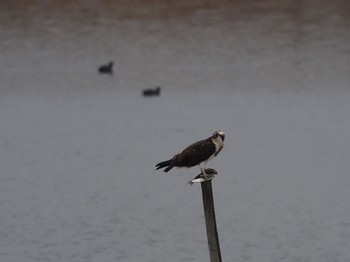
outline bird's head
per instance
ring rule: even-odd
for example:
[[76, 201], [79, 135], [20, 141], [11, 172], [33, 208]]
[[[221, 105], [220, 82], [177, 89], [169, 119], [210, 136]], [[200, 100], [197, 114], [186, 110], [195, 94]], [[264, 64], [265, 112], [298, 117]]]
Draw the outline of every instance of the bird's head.
[[223, 143], [225, 139], [225, 135], [223, 131], [219, 130], [213, 133], [213, 138], [215, 138], [220, 137]]

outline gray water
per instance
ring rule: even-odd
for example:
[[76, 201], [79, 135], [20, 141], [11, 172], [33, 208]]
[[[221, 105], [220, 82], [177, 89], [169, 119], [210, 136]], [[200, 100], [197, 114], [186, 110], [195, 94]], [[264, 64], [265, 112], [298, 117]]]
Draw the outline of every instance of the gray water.
[[[196, 1], [152, 2], [58, 1], [1, 1], [0, 10], [0, 262], [64, 261], [75, 262], [99, 262], [122, 261], [142, 262], [179, 261], [209, 261], [200, 188], [198, 184], [191, 186], [185, 184], [199, 172], [199, 168], [171, 170], [167, 175], [155, 170], [154, 164], [173, 156], [194, 141], [210, 136], [217, 128], [226, 132], [225, 146], [218, 157], [208, 162], [208, 167], [214, 168], [220, 173], [213, 181], [214, 199], [223, 261], [276, 262], [350, 262], [350, 160], [350, 70], [349, 2], [345, 1]], [[113, 76], [97, 74], [97, 66], [112, 60], [116, 63]], [[142, 89], [162, 85], [162, 96], [148, 99], [141, 96]]]

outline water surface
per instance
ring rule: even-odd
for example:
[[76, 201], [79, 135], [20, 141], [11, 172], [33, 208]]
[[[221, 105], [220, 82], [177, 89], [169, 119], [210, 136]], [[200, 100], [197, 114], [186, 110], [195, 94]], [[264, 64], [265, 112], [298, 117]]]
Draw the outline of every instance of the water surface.
[[[220, 172], [213, 182], [217, 220], [223, 260], [256, 262], [291, 261], [345, 262], [350, 258], [349, 160], [350, 147], [349, 64], [349, 4], [345, 1], [310, 1], [229, 1], [167, 1], [118, 3], [113, 1], [1, 1], [0, 6], [0, 29], [2, 33], [0, 44], [0, 206], [0, 261], [69, 261], [73, 262], [134, 261], [209, 261], [199, 184], [190, 186], [185, 183], [200, 172], [198, 168], [173, 170], [167, 175], [154, 170], [154, 165], [180, 151], [192, 142], [210, 136], [217, 128], [226, 131], [225, 149], [207, 165]], [[97, 66], [113, 60], [115, 64], [114, 76], [97, 75]], [[161, 97], [146, 99], [141, 96], [142, 89], [162, 85]]]

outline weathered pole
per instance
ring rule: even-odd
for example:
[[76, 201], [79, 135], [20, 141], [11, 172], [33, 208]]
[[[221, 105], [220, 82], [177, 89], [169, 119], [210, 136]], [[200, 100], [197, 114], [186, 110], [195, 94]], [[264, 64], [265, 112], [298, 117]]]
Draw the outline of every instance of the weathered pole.
[[212, 183], [210, 179], [201, 183], [203, 203], [204, 212], [206, 225], [208, 244], [210, 256], [210, 262], [222, 262], [219, 240], [216, 223], [214, 204], [212, 188]]

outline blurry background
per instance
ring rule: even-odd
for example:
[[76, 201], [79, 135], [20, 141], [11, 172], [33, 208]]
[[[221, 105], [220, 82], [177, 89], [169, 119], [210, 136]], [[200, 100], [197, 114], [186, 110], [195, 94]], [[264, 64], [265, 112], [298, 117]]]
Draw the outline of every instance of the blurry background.
[[[344, 262], [349, 260], [350, 230], [350, 160], [350, 66], [350, 3], [344, 0], [236, 1], [197, 0], [159, 1], [135, 0], [131, 1], [85, 0], [67, 1], [1, 0], [0, 8], [0, 260], [5, 262], [34, 261], [104, 262], [115, 261], [151, 262], [174, 261], [209, 261], [200, 187], [197, 183], [191, 187], [185, 183], [199, 173], [199, 168], [173, 170], [166, 174], [155, 170], [154, 165], [173, 156], [191, 143], [209, 137], [217, 128], [226, 132], [225, 149], [206, 165], [219, 171], [213, 182], [214, 198], [223, 261], [276, 262], [293, 261]], [[142, 89], [162, 86], [161, 97], [142, 98]], [[114, 75], [97, 74], [98, 66], [114, 60]]]

